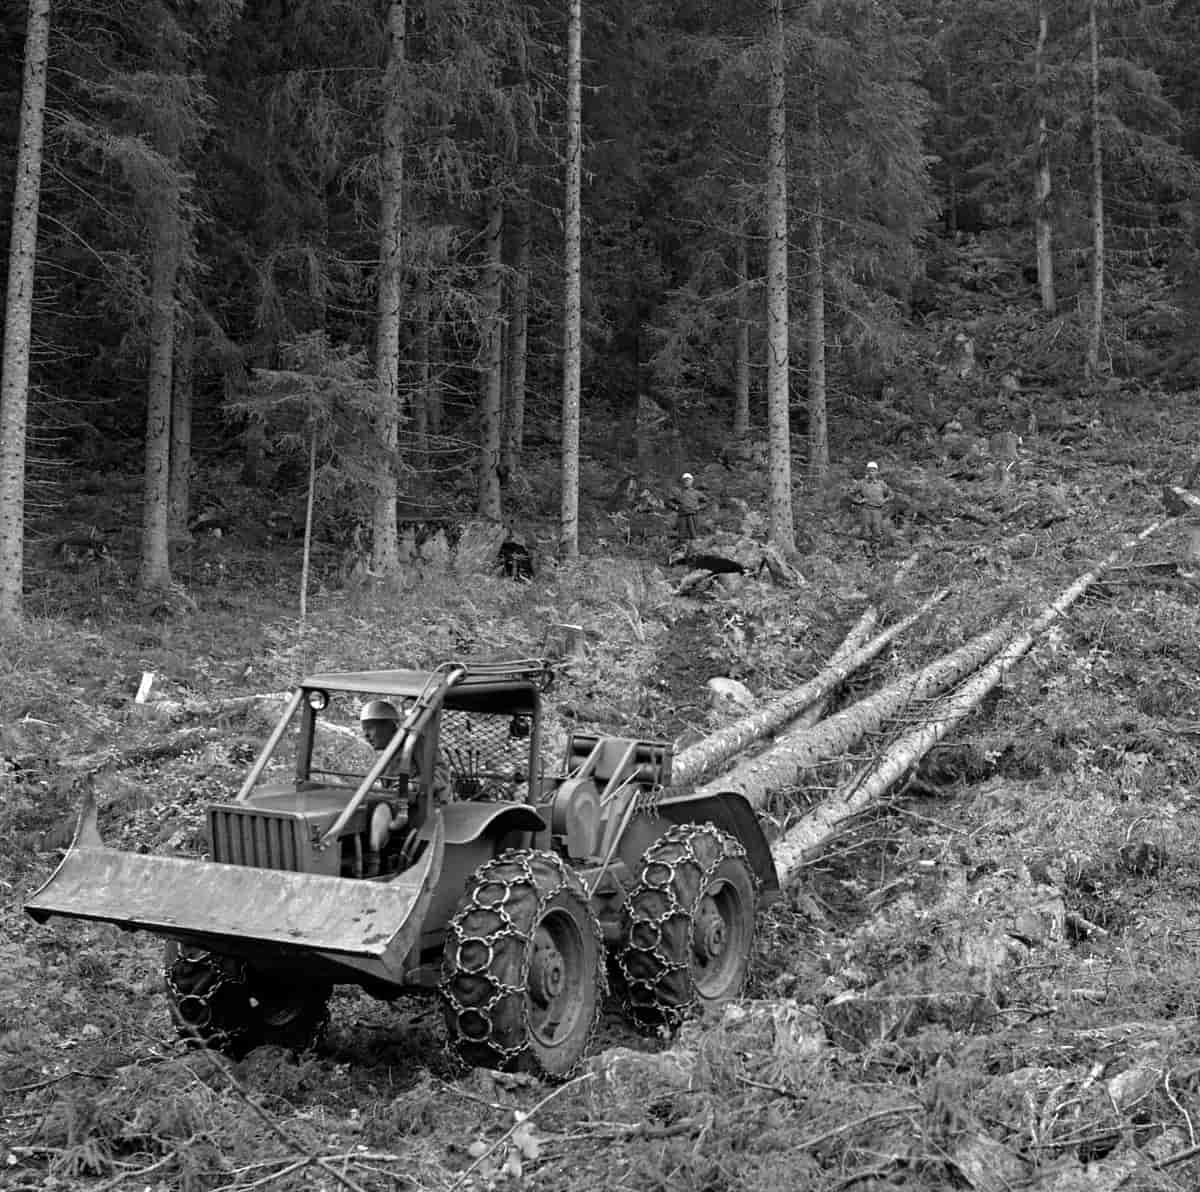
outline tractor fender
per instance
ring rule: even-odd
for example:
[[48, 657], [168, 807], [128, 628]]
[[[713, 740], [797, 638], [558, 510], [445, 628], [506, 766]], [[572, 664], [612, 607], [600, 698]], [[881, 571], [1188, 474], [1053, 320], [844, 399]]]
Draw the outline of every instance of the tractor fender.
[[674, 824], [709, 822], [735, 838], [745, 848], [750, 864], [761, 884], [763, 901], [770, 902], [780, 895], [781, 888], [770, 846], [754, 808], [742, 793], [729, 791], [711, 795], [666, 797], [657, 806], [658, 815]]
[[525, 804], [460, 801], [442, 804], [446, 846], [459, 846], [469, 844], [485, 836], [498, 836], [513, 831], [540, 832], [547, 828], [546, 822], [533, 808]]

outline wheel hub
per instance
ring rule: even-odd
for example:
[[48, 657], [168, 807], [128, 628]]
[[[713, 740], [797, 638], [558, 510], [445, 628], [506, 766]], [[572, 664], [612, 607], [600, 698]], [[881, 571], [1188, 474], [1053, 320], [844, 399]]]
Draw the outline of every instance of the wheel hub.
[[535, 942], [534, 952], [531, 961], [528, 985], [531, 994], [538, 1003], [544, 1006], [549, 1004], [563, 993], [566, 982], [565, 964], [561, 953], [551, 939], [540, 933]]
[[265, 1025], [277, 1028], [286, 1027], [298, 1019], [304, 1008], [303, 998], [295, 997], [282, 997], [267, 999], [251, 996], [249, 1000], [252, 1007], [256, 1009]]
[[719, 958], [724, 952], [728, 943], [726, 923], [715, 903], [711, 898], [705, 898], [698, 910], [695, 921], [694, 949], [698, 958], [702, 961], [709, 961]]

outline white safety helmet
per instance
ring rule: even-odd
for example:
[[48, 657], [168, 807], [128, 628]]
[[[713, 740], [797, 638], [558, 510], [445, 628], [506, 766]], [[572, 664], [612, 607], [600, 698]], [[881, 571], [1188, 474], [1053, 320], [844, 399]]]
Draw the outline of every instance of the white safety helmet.
[[384, 720], [398, 722], [400, 718], [397, 708], [389, 700], [369, 700], [362, 706], [359, 716], [360, 722], [366, 722], [370, 720]]
[[690, 472], [686, 472], [682, 474], [681, 480], [686, 481], [693, 480], [694, 478]]
[[869, 471], [878, 471], [878, 465], [875, 461], [871, 461], [867, 463], [866, 468]]

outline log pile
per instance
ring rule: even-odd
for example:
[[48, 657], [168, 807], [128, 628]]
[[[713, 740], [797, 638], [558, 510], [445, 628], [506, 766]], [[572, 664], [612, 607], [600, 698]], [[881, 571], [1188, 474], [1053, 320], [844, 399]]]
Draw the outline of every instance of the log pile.
[[[913, 613], [881, 632], [859, 647], [843, 652], [842, 647], [820, 673], [801, 686], [772, 701], [761, 710], [708, 737], [683, 751], [674, 759], [673, 783], [678, 786], [691, 786], [726, 767], [733, 758], [754, 742], [762, 740], [786, 726], [810, 706], [825, 699], [852, 674], [878, 656], [880, 652], [946, 596], [946, 590], [937, 591]], [[851, 641], [856, 640], [867, 617], [875, 615], [868, 612], [848, 637]]]
[[[881, 799], [941, 740], [971, 714], [1053, 624], [1132, 549], [1170, 523], [1160, 519], [1132, 537], [1075, 580], [1028, 622], [981, 631], [957, 648], [824, 719], [821, 706], [854, 670], [877, 657], [883, 648], [946, 595], [939, 591], [912, 614], [858, 647], [844, 645], [817, 677], [681, 753], [676, 760], [674, 784], [691, 786], [698, 795], [738, 792], [760, 809], [774, 792], [799, 787], [805, 771], [843, 759], [866, 738], [888, 732], [891, 738], [875, 757], [788, 829], [772, 848], [782, 881], [794, 880], [806, 862], [848, 820]], [[1200, 511], [1200, 499], [1176, 489], [1167, 505], [1177, 517]], [[774, 738], [756, 756], [743, 756], [750, 746]]]

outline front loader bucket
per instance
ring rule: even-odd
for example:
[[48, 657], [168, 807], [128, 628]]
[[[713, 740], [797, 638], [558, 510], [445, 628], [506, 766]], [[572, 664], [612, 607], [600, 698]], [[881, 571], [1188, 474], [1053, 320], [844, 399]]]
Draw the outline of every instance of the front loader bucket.
[[73, 845], [53, 875], [24, 906], [39, 923], [54, 915], [111, 923], [121, 927], [199, 942], [217, 951], [276, 964], [301, 963], [315, 953], [346, 982], [362, 982], [363, 976], [399, 984], [404, 970], [404, 961], [419, 936], [430, 892], [440, 873], [444, 841], [441, 815], [432, 816], [427, 845], [417, 863], [388, 880], [360, 880], [125, 852], [105, 846], [97, 831], [95, 805], [90, 798], [82, 813]]

